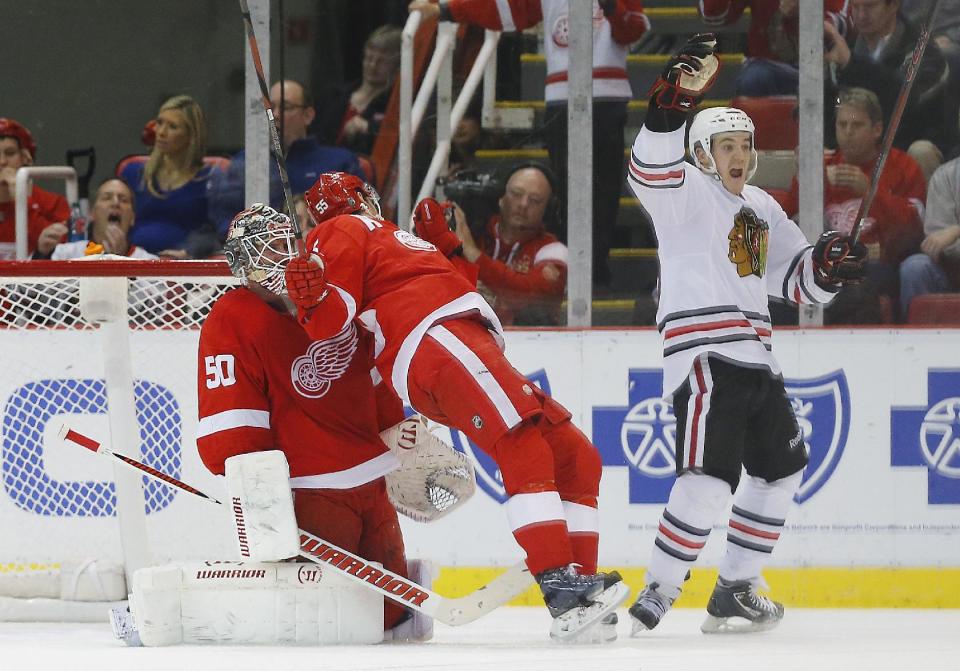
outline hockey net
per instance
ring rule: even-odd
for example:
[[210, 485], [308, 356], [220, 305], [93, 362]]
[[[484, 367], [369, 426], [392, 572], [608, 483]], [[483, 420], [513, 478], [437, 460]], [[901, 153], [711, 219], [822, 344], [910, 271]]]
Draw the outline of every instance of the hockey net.
[[197, 411], [197, 346], [200, 328], [215, 300], [237, 283], [223, 262], [101, 260], [0, 262], [0, 470], [3, 479], [0, 495], [0, 619], [73, 619], [70, 607], [46, 609], [47, 615], [16, 614], [25, 600], [76, 601], [114, 601], [125, 574], [147, 563], [172, 559], [226, 556], [230, 543], [214, 513], [154, 481], [117, 473], [108, 460], [60, 442], [57, 431], [66, 424], [97, 438], [113, 450], [126, 453], [163, 472], [216, 492], [219, 484], [201, 465], [194, 446]]

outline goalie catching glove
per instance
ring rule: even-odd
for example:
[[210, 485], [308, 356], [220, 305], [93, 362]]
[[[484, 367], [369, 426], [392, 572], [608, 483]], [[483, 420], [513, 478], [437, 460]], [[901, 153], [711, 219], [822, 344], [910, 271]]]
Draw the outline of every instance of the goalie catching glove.
[[648, 93], [651, 103], [663, 110], [672, 110], [687, 112], [692, 110], [714, 83], [720, 67], [719, 61], [715, 54], [716, 38], [713, 33], [700, 33], [691, 37], [671, 59]]
[[813, 249], [812, 254], [815, 281], [821, 288], [834, 289], [848, 283], [858, 283], [864, 279], [867, 253], [866, 247], [860, 241], [853, 245], [850, 237], [834, 231], [827, 231], [820, 236]]
[[385, 476], [388, 496], [397, 511], [416, 521], [431, 522], [450, 513], [473, 495], [476, 485], [474, 469], [465, 455], [457, 451], [430, 433], [424, 420], [418, 416], [413, 416], [382, 432], [381, 437], [385, 444], [400, 459], [400, 467]]
[[289, 297], [297, 307], [304, 311], [308, 311], [317, 306], [329, 292], [325, 278], [325, 264], [321, 256], [315, 253], [307, 257], [299, 257], [289, 260], [285, 270], [285, 276], [286, 290]]
[[421, 200], [417, 205], [413, 213], [413, 222], [416, 235], [434, 246], [448, 258], [461, 248], [461, 241], [450, 228], [447, 211], [452, 209], [452, 205], [448, 203], [441, 203], [434, 199], [428, 197]]

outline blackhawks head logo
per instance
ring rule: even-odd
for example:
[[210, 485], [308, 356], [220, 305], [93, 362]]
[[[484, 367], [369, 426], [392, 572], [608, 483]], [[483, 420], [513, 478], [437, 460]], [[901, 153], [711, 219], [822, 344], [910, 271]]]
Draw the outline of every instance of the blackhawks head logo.
[[754, 211], [747, 207], [742, 207], [734, 218], [734, 224], [728, 236], [729, 244], [728, 259], [735, 264], [739, 277], [746, 277], [752, 274], [762, 278], [765, 273], [767, 258], [769, 227], [767, 223], [758, 217]]

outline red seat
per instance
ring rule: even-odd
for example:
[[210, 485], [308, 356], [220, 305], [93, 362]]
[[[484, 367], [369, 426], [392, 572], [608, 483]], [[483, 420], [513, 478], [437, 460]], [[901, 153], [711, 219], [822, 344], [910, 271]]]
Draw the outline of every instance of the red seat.
[[[115, 170], [115, 175], [119, 177], [124, 169], [130, 164], [135, 163], [146, 163], [150, 155], [142, 154], [134, 154], [123, 157], [117, 164]], [[213, 165], [223, 172], [227, 170], [230, 164], [230, 159], [225, 157], [217, 156], [205, 156], [203, 159], [205, 165]]]
[[927, 294], [915, 296], [910, 303], [908, 313], [907, 323], [912, 324], [943, 325], [960, 325], [960, 293], [946, 294]]
[[764, 190], [777, 201], [780, 206], [785, 209], [787, 201], [789, 197], [789, 191], [786, 189], [781, 189], [770, 187], [764, 187]]
[[769, 150], [794, 150], [798, 144], [799, 124], [794, 115], [797, 104], [797, 96], [773, 96], [755, 97], [737, 96], [731, 102], [731, 106], [742, 110], [750, 116], [755, 126], [755, 147], [758, 151]]

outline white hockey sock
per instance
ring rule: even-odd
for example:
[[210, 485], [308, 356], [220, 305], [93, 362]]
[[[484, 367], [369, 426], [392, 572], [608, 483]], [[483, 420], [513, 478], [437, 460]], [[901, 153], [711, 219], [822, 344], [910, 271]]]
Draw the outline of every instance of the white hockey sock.
[[655, 582], [668, 588], [665, 593], [680, 590], [686, 574], [698, 557], [709, 536], [713, 523], [717, 520], [730, 497], [730, 485], [724, 481], [708, 475], [687, 472], [678, 478], [671, 491], [670, 497], [661, 519], [648, 571], [648, 583]]
[[720, 564], [719, 573], [725, 580], [746, 580], [757, 581], [760, 577], [760, 571], [767, 562], [783, 529], [787, 513], [802, 479], [802, 471], [785, 478], [771, 482], [752, 476], [745, 476], [741, 481], [736, 493], [728, 529], [726, 553]]

